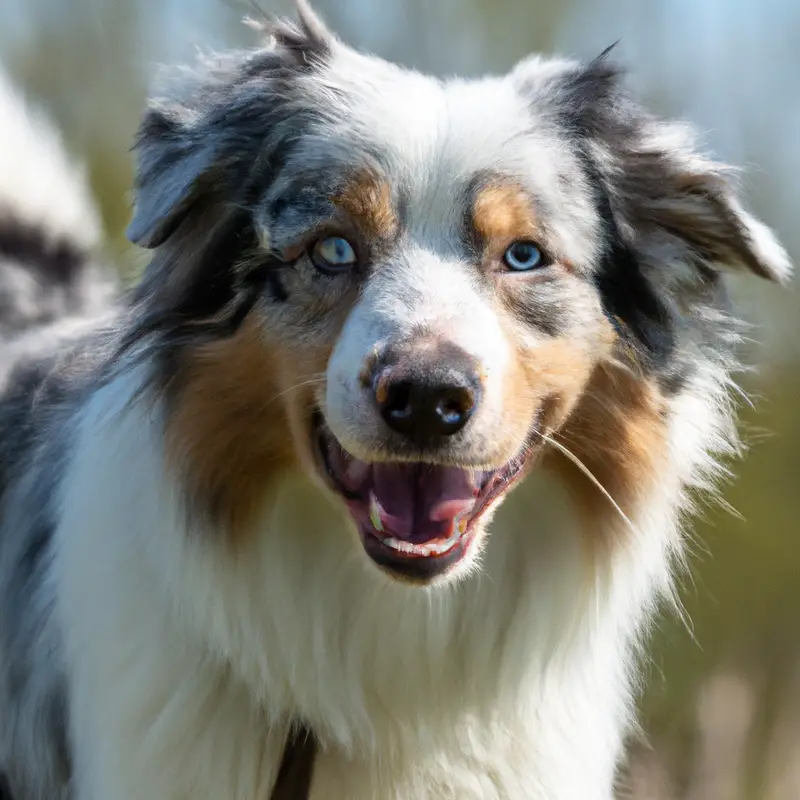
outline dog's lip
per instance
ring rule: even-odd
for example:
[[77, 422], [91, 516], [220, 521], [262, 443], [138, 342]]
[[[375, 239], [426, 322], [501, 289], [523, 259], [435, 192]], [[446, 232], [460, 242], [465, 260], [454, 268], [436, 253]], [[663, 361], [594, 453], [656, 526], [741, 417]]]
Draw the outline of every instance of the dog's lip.
[[[462, 482], [453, 498], [445, 499], [431, 508], [429, 521], [435, 534], [430, 536], [403, 529], [402, 535], [393, 535], [390, 528], [399, 526], [398, 520], [382, 508], [374, 493], [369, 490], [369, 475], [372, 469], [412, 469], [417, 465], [406, 462], [400, 468], [400, 462], [367, 462], [356, 458], [344, 449], [327, 425], [323, 413], [318, 410], [313, 415], [311, 424], [312, 436], [319, 471], [330, 488], [342, 498], [356, 524], [366, 553], [379, 565], [401, 573], [414, 573], [412, 577], [427, 577], [447, 571], [465, 556], [475, 538], [476, 523], [497, 500], [511, 489], [527, 472], [538, 449], [535, 445], [539, 438], [535, 419], [530, 434], [514, 457], [498, 468], [487, 470], [477, 469], [471, 466], [447, 467], [430, 462], [417, 462], [420, 468], [456, 473], [455, 480]], [[473, 485], [471, 498], [465, 489]]]

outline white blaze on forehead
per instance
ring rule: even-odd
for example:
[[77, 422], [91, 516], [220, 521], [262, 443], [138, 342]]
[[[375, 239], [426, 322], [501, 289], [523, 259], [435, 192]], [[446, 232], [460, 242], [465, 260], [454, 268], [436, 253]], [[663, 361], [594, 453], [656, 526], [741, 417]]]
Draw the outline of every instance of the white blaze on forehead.
[[379, 267], [367, 284], [360, 306], [384, 337], [407, 339], [416, 335], [429, 333], [454, 343], [473, 356], [485, 367], [504, 368], [508, 358], [499, 318], [488, 288], [482, 285], [473, 266], [460, 260], [444, 258], [434, 251], [409, 242], [400, 249], [390, 264]]
[[335, 108], [331, 117], [340, 116], [342, 130], [379, 145], [400, 172], [396, 177], [418, 183], [440, 162], [455, 169], [454, 178], [497, 165], [507, 142], [531, 128], [522, 99], [507, 79], [492, 77], [469, 81], [457, 80], [442, 81], [345, 48], [337, 51], [327, 67], [307, 79], [309, 92]]
[[326, 112], [318, 134], [351, 143], [354, 156], [364, 147], [379, 152], [390, 179], [407, 199], [408, 224], [420, 232], [451, 225], [465, 212], [466, 188], [479, 175], [501, 175], [522, 185], [546, 212], [550, 245], [576, 266], [594, 261], [598, 222], [592, 198], [575, 152], [543, 100], [538, 112], [510, 77], [489, 77], [473, 80], [439, 80], [338, 46], [328, 66], [306, 78], [308, 92]]
[[414, 245], [403, 248], [391, 262], [378, 267], [367, 283], [361, 298], [350, 314], [332, 358], [330, 367], [356, 373], [360, 362], [369, 355], [377, 344], [407, 341], [415, 336], [430, 335], [455, 344], [471, 355], [488, 371], [504, 370], [510, 357], [497, 313], [488, 290], [477, 285], [474, 269], [462, 262], [443, 259], [433, 252]]

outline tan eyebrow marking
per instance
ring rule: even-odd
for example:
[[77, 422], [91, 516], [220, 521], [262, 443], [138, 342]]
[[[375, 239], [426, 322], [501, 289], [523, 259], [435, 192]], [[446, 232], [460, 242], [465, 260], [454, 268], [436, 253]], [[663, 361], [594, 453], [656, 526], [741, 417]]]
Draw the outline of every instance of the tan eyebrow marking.
[[391, 187], [386, 181], [368, 171], [362, 171], [354, 176], [337, 195], [330, 199], [341, 208], [358, 224], [365, 235], [376, 238], [391, 239], [396, 235], [399, 225], [399, 220], [393, 201]]
[[519, 187], [512, 184], [495, 184], [484, 187], [477, 192], [473, 201], [472, 214], [472, 225], [484, 245], [490, 248], [493, 244], [499, 247], [505, 247], [514, 240], [528, 238], [536, 239], [540, 234], [532, 201], [528, 195]]

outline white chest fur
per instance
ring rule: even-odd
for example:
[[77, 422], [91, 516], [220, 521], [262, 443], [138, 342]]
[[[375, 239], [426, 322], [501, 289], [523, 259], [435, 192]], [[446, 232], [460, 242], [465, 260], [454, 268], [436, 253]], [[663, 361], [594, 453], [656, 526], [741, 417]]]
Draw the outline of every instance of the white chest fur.
[[570, 501], [543, 478], [529, 480], [497, 515], [480, 571], [455, 585], [426, 590], [392, 583], [367, 562], [336, 509], [303, 479], [290, 477], [270, 496], [259, 533], [234, 552], [209, 531], [187, 531], [173, 484], [162, 470], [158, 414], [133, 405], [120, 417], [109, 416], [130, 393], [122, 381], [98, 394], [88, 411], [65, 492], [56, 571], [59, 613], [66, 641], [79, 800], [204, 797], [249, 800], [268, 797], [289, 716], [303, 716], [322, 739], [313, 796], [323, 798], [607, 798], [628, 712], [627, 657], [635, 631], [645, 578], [632, 579], [623, 563], [599, 574], [567, 509]]

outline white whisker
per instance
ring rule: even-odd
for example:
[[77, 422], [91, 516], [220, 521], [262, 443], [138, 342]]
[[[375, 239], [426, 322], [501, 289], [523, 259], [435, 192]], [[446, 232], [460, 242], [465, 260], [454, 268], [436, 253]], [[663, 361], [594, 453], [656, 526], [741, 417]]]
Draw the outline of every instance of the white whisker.
[[582, 461], [565, 446], [560, 443], [548, 434], [540, 432], [539, 434], [543, 440], [550, 444], [554, 447], [577, 467], [601, 493], [607, 500], [632, 532], [638, 536], [642, 535], [618, 503], [591, 471]]
[[269, 405], [274, 402], [292, 392], [306, 386], [324, 383], [325, 379], [325, 375], [323, 375], [305, 380], [291, 386], [272, 396], [264, 405]]

